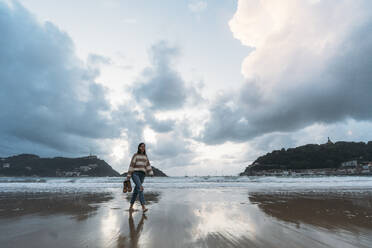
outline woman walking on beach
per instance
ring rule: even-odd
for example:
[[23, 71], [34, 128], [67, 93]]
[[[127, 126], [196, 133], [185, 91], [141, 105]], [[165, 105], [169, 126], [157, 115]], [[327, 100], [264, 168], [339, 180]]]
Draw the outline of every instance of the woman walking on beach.
[[129, 211], [133, 211], [133, 206], [138, 194], [142, 209], [144, 213], [148, 210], [145, 206], [144, 193], [143, 194], [144, 189], [142, 185], [146, 174], [153, 176], [153, 172], [148, 158], [146, 154], [145, 145], [144, 143], [139, 143], [137, 153], [134, 154], [131, 160], [127, 176], [127, 181], [131, 178], [135, 185], [135, 187], [131, 198]]

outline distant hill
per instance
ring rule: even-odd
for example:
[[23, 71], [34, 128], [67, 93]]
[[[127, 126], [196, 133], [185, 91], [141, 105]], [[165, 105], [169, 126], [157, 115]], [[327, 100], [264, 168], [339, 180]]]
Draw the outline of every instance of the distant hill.
[[[157, 167], [152, 166], [152, 169], [154, 173], [155, 178], [156, 177], [168, 177], [166, 174], [159, 169], [155, 168]], [[127, 176], [127, 172], [124, 173], [120, 175], [125, 177]]]
[[257, 171], [277, 169], [289, 169], [293, 170], [300, 169], [339, 168], [342, 162], [353, 160], [364, 161], [372, 161], [372, 140], [367, 143], [361, 142], [339, 142], [333, 143], [329, 141], [325, 144], [310, 144], [294, 148], [284, 149], [272, 151], [272, 152], [258, 158], [239, 175], [249, 175], [251, 171]]
[[108, 164], [103, 160], [99, 159], [95, 156], [91, 156], [76, 158], [55, 157], [53, 158], [40, 158], [39, 156], [31, 154], [22, 154], [5, 158], [0, 158], [0, 176], [40, 176], [45, 177], [68, 176], [92, 176], [96, 177], [107, 176], [119, 176], [121, 175]]

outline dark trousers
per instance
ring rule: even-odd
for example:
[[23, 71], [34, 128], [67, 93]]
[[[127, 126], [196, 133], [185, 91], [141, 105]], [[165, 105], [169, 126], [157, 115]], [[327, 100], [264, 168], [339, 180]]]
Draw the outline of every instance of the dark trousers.
[[138, 194], [141, 205], [144, 205], [145, 203], [143, 191], [140, 190], [140, 188], [144, 182], [145, 174], [144, 172], [136, 171], [132, 173], [132, 180], [134, 183], [135, 184], [134, 191], [133, 191], [130, 203], [133, 205], [137, 197]]

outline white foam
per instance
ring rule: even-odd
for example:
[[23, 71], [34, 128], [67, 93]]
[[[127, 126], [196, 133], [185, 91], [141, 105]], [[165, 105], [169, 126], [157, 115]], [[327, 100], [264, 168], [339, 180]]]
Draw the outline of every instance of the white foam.
[[[372, 190], [372, 177], [353, 176], [341, 177], [327, 177], [324, 176], [320, 177], [186, 177], [170, 177], [162, 178], [158, 177], [152, 178], [149, 177], [145, 179], [145, 187], [148, 189], [177, 189], [198, 188], [202, 189], [221, 188], [244, 188], [255, 191], [292, 190], [298, 191], [305, 190]], [[85, 191], [108, 191], [122, 187], [123, 177], [76, 178], [78, 177], [65, 178], [5, 177], [0, 178], [0, 192], [24, 191], [39, 192], [55, 192], [64, 191], [68, 192]]]

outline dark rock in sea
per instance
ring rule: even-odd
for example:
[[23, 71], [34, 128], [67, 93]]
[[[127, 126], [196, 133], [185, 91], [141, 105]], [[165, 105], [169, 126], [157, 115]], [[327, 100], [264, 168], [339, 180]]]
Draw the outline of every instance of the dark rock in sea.
[[[157, 167], [152, 166], [152, 167], [154, 174], [155, 177], [168, 177], [166, 174], [159, 169], [155, 168]], [[127, 176], [127, 172], [124, 173], [120, 175], [125, 177]]]

